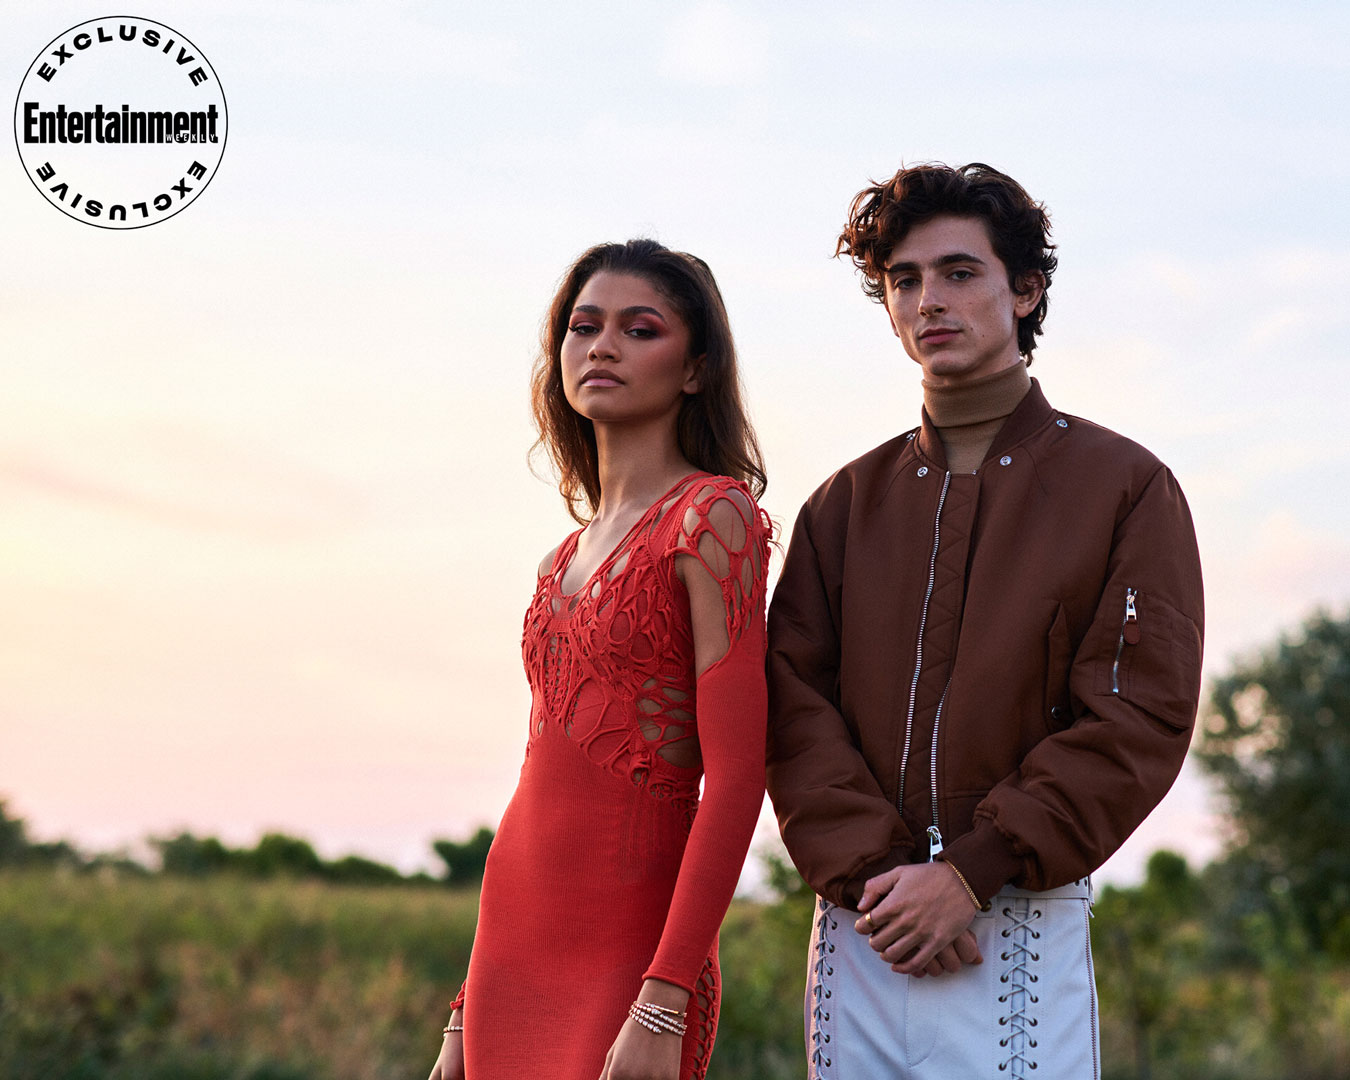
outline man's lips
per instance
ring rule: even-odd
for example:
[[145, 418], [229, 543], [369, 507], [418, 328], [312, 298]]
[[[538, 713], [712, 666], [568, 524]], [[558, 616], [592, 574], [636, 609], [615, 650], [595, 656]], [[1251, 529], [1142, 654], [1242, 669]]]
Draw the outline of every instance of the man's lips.
[[928, 344], [940, 344], [952, 341], [960, 332], [953, 328], [931, 328], [920, 333], [919, 340]]

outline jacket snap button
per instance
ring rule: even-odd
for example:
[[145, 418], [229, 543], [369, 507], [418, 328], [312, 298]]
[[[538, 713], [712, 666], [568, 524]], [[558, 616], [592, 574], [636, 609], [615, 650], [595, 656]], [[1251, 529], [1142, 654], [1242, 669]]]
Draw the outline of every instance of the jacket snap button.
[[1009, 455], [1005, 455], [1000, 458], [1000, 465], [1006, 466], [1011, 465], [1012, 459]]
[[925, 466], [921, 466], [917, 471], [917, 476], [922, 477], [926, 476], [928, 472], [928, 468]]
[[1056, 421], [1057, 425], [1061, 428], [1068, 428], [1068, 422], [1061, 418]]
[[906, 441], [912, 441], [915, 436], [915, 432], [911, 432], [906, 435]]
[[1066, 718], [1067, 710], [1064, 706], [1057, 705], [1051, 708], [1051, 717], [1056, 722], [1061, 722]]

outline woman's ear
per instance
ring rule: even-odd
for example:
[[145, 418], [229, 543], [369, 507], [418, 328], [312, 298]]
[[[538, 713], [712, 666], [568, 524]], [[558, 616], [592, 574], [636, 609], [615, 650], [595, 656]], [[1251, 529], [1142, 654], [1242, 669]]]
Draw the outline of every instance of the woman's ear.
[[691, 357], [686, 363], [686, 380], [683, 387], [683, 392], [688, 395], [696, 394], [702, 389], [702, 378], [706, 354], [701, 354], [697, 357]]

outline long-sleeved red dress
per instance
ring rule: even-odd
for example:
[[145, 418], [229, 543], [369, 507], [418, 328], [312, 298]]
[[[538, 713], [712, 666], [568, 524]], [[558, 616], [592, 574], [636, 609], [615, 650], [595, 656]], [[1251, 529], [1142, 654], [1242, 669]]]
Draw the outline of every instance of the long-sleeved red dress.
[[[764, 600], [770, 526], [743, 485], [726, 477], [688, 476], [650, 508], [577, 593], [564, 594], [560, 583], [575, 552], [579, 531], [566, 538], [539, 584], [525, 619], [523, 654], [533, 698], [525, 763], [488, 858], [470, 967], [462, 996], [467, 1080], [596, 1080], [645, 977], [658, 978], [691, 991], [681, 1062], [681, 1080], [705, 1076], [716, 1027], [720, 981], [715, 942], [762, 804], [766, 713]], [[696, 680], [688, 595], [675, 570], [680, 555], [696, 558], [722, 585], [729, 649]]]

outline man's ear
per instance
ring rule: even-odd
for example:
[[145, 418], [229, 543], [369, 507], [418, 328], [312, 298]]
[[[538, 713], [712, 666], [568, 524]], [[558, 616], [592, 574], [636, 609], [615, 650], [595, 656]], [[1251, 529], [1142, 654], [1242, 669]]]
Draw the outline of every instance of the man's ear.
[[1040, 270], [1031, 270], [1019, 276], [1014, 284], [1015, 306], [1015, 314], [1019, 319], [1030, 315], [1042, 299], [1045, 289], [1045, 278]]

